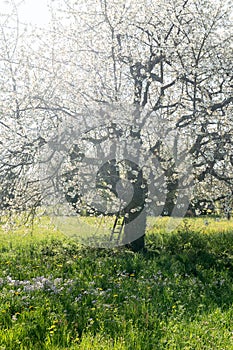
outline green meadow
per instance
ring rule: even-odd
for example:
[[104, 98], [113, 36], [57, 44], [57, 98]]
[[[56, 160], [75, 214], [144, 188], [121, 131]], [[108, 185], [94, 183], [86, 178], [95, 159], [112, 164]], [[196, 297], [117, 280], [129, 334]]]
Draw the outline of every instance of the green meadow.
[[[167, 231], [168, 218], [148, 218], [146, 241], [147, 250], [143, 253], [134, 253], [123, 248], [105, 249], [84, 246], [71, 234], [66, 235], [55, 228], [48, 218], [36, 219], [33, 227], [26, 225], [19, 227], [13, 224], [7, 228], [1, 225], [0, 238], [0, 350], [15, 350], [72, 349], [93, 350], [97, 349], [146, 350], [174, 349], [199, 350], [233, 350], [233, 221], [204, 218], [191, 218], [178, 221], [174, 230]], [[105, 230], [110, 229], [110, 222], [100, 222], [96, 219], [86, 218], [89, 226], [105, 225]]]

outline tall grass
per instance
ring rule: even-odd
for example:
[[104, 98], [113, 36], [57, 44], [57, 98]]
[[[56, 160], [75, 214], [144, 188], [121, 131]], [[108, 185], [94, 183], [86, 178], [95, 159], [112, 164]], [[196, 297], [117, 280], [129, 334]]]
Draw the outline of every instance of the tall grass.
[[209, 219], [187, 219], [178, 226], [175, 232], [165, 233], [165, 218], [157, 220], [151, 218], [148, 223], [147, 252], [135, 254], [124, 249], [106, 250], [83, 247], [76, 242], [56, 231], [46, 219], [36, 223], [33, 233], [22, 228], [13, 232], [2, 231], [0, 235], [0, 350], [33, 349], [110, 349], [201, 349], [233, 349], [233, 235], [232, 222], [216, 222]]

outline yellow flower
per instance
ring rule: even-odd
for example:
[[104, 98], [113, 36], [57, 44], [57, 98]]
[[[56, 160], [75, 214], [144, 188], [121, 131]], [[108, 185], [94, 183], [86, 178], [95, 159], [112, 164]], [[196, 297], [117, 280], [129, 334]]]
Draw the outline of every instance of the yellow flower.
[[56, 325], [53, 324], [53, 325], [48, 329], [53, 330], [56, 328]]

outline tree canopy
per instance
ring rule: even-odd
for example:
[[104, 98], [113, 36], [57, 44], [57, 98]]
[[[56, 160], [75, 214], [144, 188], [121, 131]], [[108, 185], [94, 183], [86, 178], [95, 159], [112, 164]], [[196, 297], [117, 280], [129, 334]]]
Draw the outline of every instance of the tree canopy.
[[[223, 201], [229, 208], [232, 202], [233, 181], [232, 78], [232, 7], [230, 1], [147, 0], [132, 1], [128, 0], [68, 1], [49, 2], [51, 21], [50, 26], [43, 28], [24, 26], [17, 15], [17, 3], [13, 3], [12, 8], [1, 16], [0, 49], [1, 89], [0, 120], [1, 140], [0, 185], [3, 210], [18, 210], [32, 208], [41, 204], [45, 195], [51, 199], [56, 191], [66, 192], [65, 198], [78, 208], [78, 204], [109, 215], [113, 207], [100, 210], [101, 199], [118, 202], [123, 199], [116, 190], [116, 180], [122, 179], [122, 192], [131, 193], [130, 183], [141, 183], [135, 191], [144, 201], [139, 206], [138, 213], [145, 207], [154, 215], [184, 215], [188, 208], [198, 211], [203, 206]], [[119, 163], [126, 160], [120, 172], [125, 174], [119, 176]], [[129, 194], [124, 205], [129, 207]]]

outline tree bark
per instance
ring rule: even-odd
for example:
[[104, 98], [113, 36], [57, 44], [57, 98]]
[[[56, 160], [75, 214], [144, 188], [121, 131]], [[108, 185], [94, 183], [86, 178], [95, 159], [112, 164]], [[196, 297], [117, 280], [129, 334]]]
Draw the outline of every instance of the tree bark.
[[125, 246], [135, 252], [137, 252], [141, 251], [145, 249], [145, 241], [146, 219], [146, 213], [144, 209], [137, 217], [134, 213], [129, 213], [129, 217], [125, 219], [125, 224], [123, 242]]

